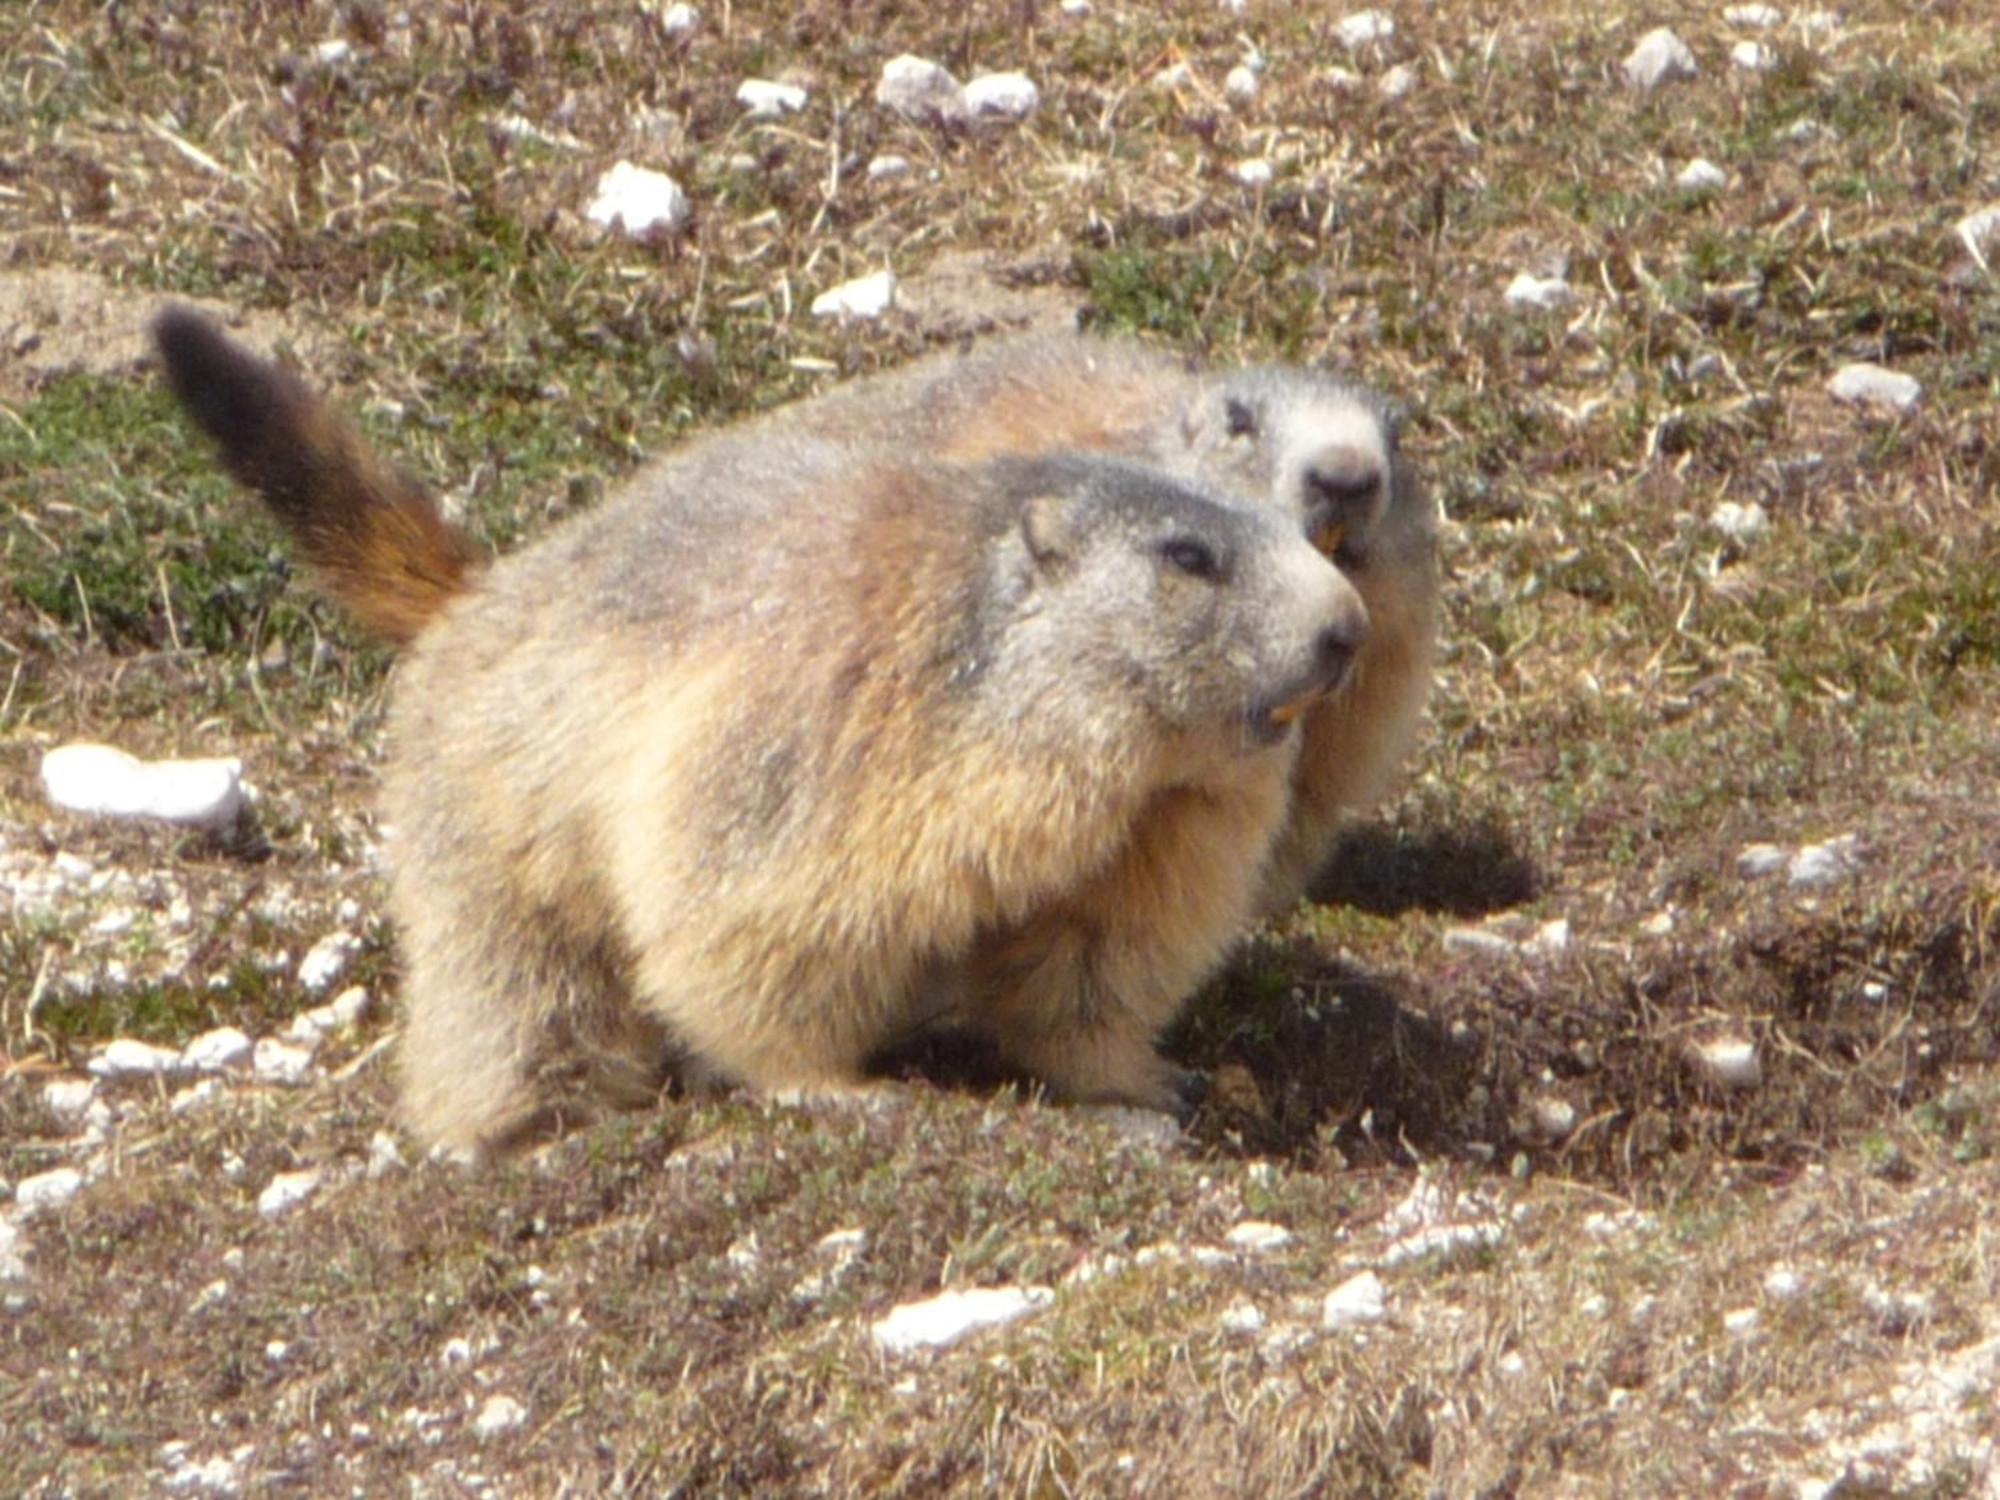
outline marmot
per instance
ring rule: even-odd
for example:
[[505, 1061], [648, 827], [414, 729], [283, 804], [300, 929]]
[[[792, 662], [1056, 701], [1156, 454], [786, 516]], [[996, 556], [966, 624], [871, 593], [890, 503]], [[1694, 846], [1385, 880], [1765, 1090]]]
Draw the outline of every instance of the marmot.
[[[1356, 588], [1290, 525], [1131, 463], [1099, 455], [997, 456], [957, 464], [925, 452], [802, 436], [781, 443], [757, 422], [683, 448], [594, 511], [476, 576], [460, 571], [401, 664], [384, 789], [396, 841], [392, 886], [407, 962], [403, 1082], [410, 1121], [425, 1139], [463, 1150], [500, 1145], [578, 1104], [650, 1092], [667, 1042], [705, 1068], [762, 1090], [843, 1088], [878, 1046], [944, 1004], [1065, 1096], [1174, 1107], [1178, 1080], [1152, 1042], [1247, 919], [1259, 866], [1288, 805], [1299, 712], [1338, 683], [1367, 633]], [[323, 490], [315, 465], [279, 462], [302, 384], [178, 311], [155, 330], [171, 381], [230, 462], [285, 517]], [[365, 619], [375, 590], [436, 601], [439, 571], [428, 564], [357, 573], [330, 546], [318, 565]], [[427, 540], [367, 508], [349, 535]], [[394, 516], [412, 492], [386, 480], [366, 502]]]

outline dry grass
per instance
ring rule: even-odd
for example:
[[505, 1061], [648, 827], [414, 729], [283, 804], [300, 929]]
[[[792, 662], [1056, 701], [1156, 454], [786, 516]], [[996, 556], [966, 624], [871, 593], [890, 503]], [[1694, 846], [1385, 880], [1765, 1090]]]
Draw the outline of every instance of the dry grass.
[[[1175, 1049], [1216, 1085], [1186, 1142], [1135, 1145], [1111, 1122], [997, 1093], [980, 1058], [917, 1055], [903, 1106], [870, 1116], [672, 1103], [495, 1175], [361, 1171], [390, 1105], [371, 1049], [394, 1016], [335, 1046], [354, 1074], [298, 1093], [242, 1089], [184, 1115], [142, 1090], [76, 1204], [22, 1229], [30, 1276], [0, 1316], [1, 1490], [124, 1494], [239, 1447], [248, 1488], [456, 1493], [1733, 1494], [1988, 1494], [1977, 1448], [1933, 1438], [1931, 1468], [1864, 1459], [1899, 1403], [2000, 1332], [1988, 1207], [1995, 1193], [2000, 591], [1992, 412], [2000, 378], [2000, 295], [1951, 226], [1999, 194], [2000, 45], [1978, 4], [1852, 4], [1831, 36], [1788, 21], [1761, 76], [1731, 67], [1719, 8], [1397, 6], [1391, 42], [1349, 58], [1322, 7], [1108, 4], [1075, 21], [1044, 5], [713, 7], [691, 40], [667, 38], [649, 5], [98, 7], [29, 0], [0, 39], [0, 859], [17, 906], [0, 936], [0, 1176], [14, 1183], [71, 1155], [38, 1090], [113, 1033], [179, 1040], [221, 1020], [268, 1032], [303, 1005], [290, 965], [335, 925], [367, 938], [359, 979], [393, 997], [370, 795], [389, 660], [289, 582], [283, 558], [131, 359], [148, 299], [174, 294], [256, 316], [498, 547], [535, 535], [676, 436], [1051, 304], [1222, 360], [1278, 356], [1348, 368], [1400, 396], [1447, 514], [1448, 637], [1432, 731], [1405, 799], [1357, 835], [1323, 894], [1193, 1007]], [[149, 753], [239, 753], [261, 791], [259, 850], [56, 818], [39, 796], [39, 752], [86, 736]], [[969, 73], [1023, 67], [1044, 99], [1023, 129], [951, 136], [891, 119], [871, 103], [880, 63], [906, 49]], [[1062, 1284], [1036, 1319], [944, 1354], [888, 1362], [866, 1336], [888, 1307], [947, 1285]], [[1318, 1335], [1319, 1297], [1383, 1253], [1420, 1172], [1458, 1220], [1506, 1224], [1497, 1247], [1386, 1270], [1388, 1319]], [[654, 247], [601, 236], [581, 216], [597, 173], [622, 156], [676, 175], [697, 205], [689, 233]], [[1813, 892], [1736, 873], [1742, 846], [1857, 836], [1857, 871]], [[1265, 1258], [1175, 1258], [1065, 1284], [1072, 1270], [1155, 1244], [1211, 1248], [1243, 1216], [1287, 1224], [1293, 1244]], [[814, 293], [888, 264], [917, 309], [876, 328], [811, 320]], [[1652, 24], [1673, 24], [1704, 71], [1654, 97], [1625, 89], [1617, 62]], [[1918, 376], [1923, 404], [1894, 418], [1835, 404], [1825, 378], [1860, 357]], [[1725, 1034], [1757, 1043], [1762, 1083], [1729, 1092], [1688, 1066], [1689, 1045]], [[1563, 951], [1489, 953], [1444, 935], [1497, 909], [1503, 935], [1568, 921]], [[732, 94], [753, 73], [806, 84], [808, 109], [774, 125], [744, 122]], [[42, 910], [19, 895], [62, 850], [115, 874]], [[1578, 300], [1555, 316], [1510, 310], [1501, 291], [1521, 269], [1564, 273]], [[298, 1218], [267, 1224], [253, 1205], [274, 1172], [331, 1171]], [[1221, 80], [1251, 42], [1269, 59], [1255, 105], [1231, 108]], [[525, 1428], [482, 1444], [470, 1418], [497, 1391], [529, 1408]], [[1770, 529], [1740, 544], [1710, 523], [1721, 502], [1763, 505]], [[854, 1226], [869, 1249], [836, 1275], [818, 1240]], [[1718, 194], [1672, 186], [1698, 154], [1730, 173]], [[1976, 1394], [1946, 1403], [1968, 1433], [1992, 1425]], [[1394, 62], [1419, 75], [1401, 102], [1373, 87]], [[1249, 1300], [1265, 1333], [1226, 1333], [1222, 1312]], [[891, 151], [916, 170], [878, 183], [865, 164]], [[1249, 156], [1274, 163], [1263, 190], [1230, 175]]]

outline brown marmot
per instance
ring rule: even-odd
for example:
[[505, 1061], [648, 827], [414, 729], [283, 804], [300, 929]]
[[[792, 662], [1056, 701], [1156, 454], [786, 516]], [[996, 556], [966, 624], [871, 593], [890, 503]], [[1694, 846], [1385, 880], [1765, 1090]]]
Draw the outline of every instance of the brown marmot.
[[[1356, 588], [1291, 526], [1118, 459], [1078, 454], [947, 463], [919, 448], [774, 434], [756, 422], [683, 448], [598, 509], [477, 575], [433, 566], [406, 485], [382, 479], [343, 535], [416, 542], [416, 563], [355, 571], [330, 541], [316, 561], [363, 618], [406, 619], [367, 600], [377, 590], [443, 601], [402, 662], [385, 783], [407, 972], [403, 1080], [410, 1121], [425, 1139], [467, 1150], [503, 1143], [568, 1111], [650, 1091], [666, 1043], [709, 1070], [764, 1090], [844, 1088], [877, 1046], [944, 1006], [1068, 1097], [1175, 1106], [1178, 1080], [1152, 1042], [1247, 919], [1262, 858], [1288, 806], [1299, 712], [1339, 682], [1367, 630]], [[238, 473], [288, 516], [327, 491], [316, 464], [282, 462], [301, 384], [185, 312], [156, 326], [171, 381]]]

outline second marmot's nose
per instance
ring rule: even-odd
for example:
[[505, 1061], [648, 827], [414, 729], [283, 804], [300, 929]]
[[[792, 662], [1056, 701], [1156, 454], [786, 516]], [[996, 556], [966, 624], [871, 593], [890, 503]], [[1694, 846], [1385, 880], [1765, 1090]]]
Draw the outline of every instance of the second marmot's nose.
[[1366, 635], [1365, 623], [1355, 620], [1336, 623], [1321, 630], [1314, 641], [1314, 668], [1329, 687], [1338, 686], [1345, 678]]
[[1314, 455], [1304, 470], [1303, 483], [1309, 502], [1330, 507], [1341, 519], [1352, 519], [1348, 513], [1364, 509], [1373, 501], [1381, 482], [1381, 467], [1375, 456], [1356, 444], [1342, 443], [1327, 447]]

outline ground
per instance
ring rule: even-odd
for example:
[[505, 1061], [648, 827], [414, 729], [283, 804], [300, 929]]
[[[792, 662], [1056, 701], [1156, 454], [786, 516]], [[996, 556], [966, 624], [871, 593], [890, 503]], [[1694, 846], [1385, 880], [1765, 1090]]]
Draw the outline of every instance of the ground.
[[[684, 33], [657, 4], [112, 6], [33, 0], [0, 40], [0, 1172], [0, 1492], [829, 1493], [2000, 1496], [2000, 1266], [1989, 1207], [2000, 1192], [2000, 809], [2000, 448], [2000, 243], [1975, 216], [2000, 200], [2000, 41], [1979, 3], [1786, 8], [1773, 28], [1719, 6], [1385, 4], [1394, 32], [1349, 46], [1340, 9], [1279, 4], [714, 4]], [[868, 1109], [674, 1099], [480, 1175], [399, 1150], [384, 1062], [398, 1013], [373, 797], [393, 661], [317, 600], [158, 389], [140, 333], [161, 298], [196, 300], [301, 364], [496, 549], [522, 544], [685, 435], [988, 329], [1067, 317], [1213, 359], [1326, 364], [1392, 392], [1445, 514], [1446, 641], [1429, 725], [1399, 801], [1359, 826], [1309, 906], [1262, 934], [1191, 1008], [1169, 1051], [1213, 1080], [1192, 1126], [1049, 1105], [945, 1050], [893, 1060], [899, 1087]], [[56, 811], [38, 777], [44, 751], [87, 738], [150, 756], [238, 756], [258, 794], [255, 827], [230, 838]], [[339, 990], [366, 995], [367, 1015], [324, 1036], [303, 1084], [146, 1078], [64, 1090], [115, 1036], [176, 1046], [223, 1024], [273, 1038]], [[1025, 123], [953, 130], [900, 120], [873, 100], [882, 63], [907, 50], [972, 75], [1021, 69], [1041, 92]], [[888, 1353], [872, 1331], [893, 1309], [947, 1289], [1052, 1288], [1022, 1319], [935, 1351]], [[640, 243], [585, 218], [598, 175], [622, 158], [675, 176], [692, 222]], [[904, 305], [877, 322], [812, 318], [820, 291], [888, 267]], [[1655, 25], [1688, 43], [1698, 74], [1641, 90], [1621, 63]], [[1829, 377], [1861, 360], [1919, 380], [1910, 410], [1838, 400]], [[734, 94], [753, 75], [804, 85], [802, 111], [754, 122]], [[352, 938], [339, 979], [313, 993], [300, 960], [331, 933]], [[1520, 272], [1561, 280], [1559, 307], [1510, 304]], [[1680, 185], [1697, 157], [1724, 181]]]

